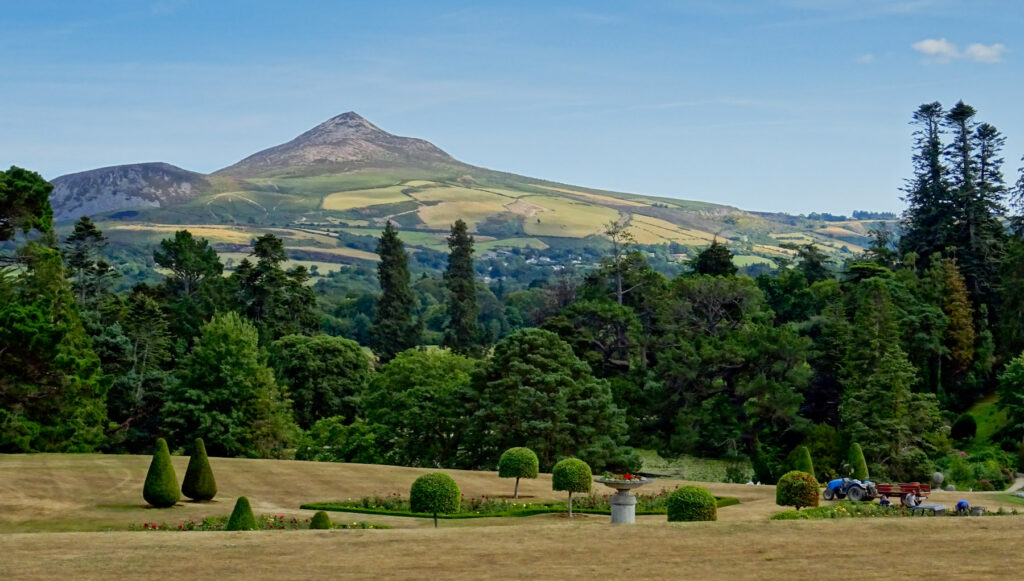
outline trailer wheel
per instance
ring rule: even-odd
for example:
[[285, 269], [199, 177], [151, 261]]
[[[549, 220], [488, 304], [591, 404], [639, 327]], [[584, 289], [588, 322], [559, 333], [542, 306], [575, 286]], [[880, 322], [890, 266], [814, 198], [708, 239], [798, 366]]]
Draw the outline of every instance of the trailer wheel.
[[848, 489], [847, 494], [848, 498], [852, 501], [861, 501], [865, 498], [866, 492], [863, 487], [857, 486], [852, 486]]
[[829, 488], [826, 488], [823, 493], [823, 499], [829, 501], [834, 500], [835, 496], [834, 490]]

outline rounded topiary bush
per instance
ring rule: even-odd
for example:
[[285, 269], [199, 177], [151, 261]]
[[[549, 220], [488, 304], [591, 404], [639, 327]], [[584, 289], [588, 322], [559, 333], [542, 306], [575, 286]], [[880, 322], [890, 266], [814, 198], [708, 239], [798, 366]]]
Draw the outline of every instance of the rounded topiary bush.
[[803, 507], [817, 507], [819, 498], [819, 485], [813, 475], [799, 471], [791, 471], [779, 479], [776, 490], [776, 504], [783, 506], [793, 506], [798, 510]]
[[568, 513], [572, 518], [572, 496], [574, 492], [590, 492], [592, 485], [593, 477], [591, 467], [585, 462], [575, 458], [569, 458], [556, 463], [552, 470], [552, 488], [556, 491], [568, 491]]
[[675, 490], [669, 497], [667, 501], [667, 511], [668, 521], [717, 521], [717, 500], [708, 490], [697, 486], [684, 486]]
[[430, 513], [434, 515], [434, 523], [437, 528], [437, 515], [457, 513], [461, 507], [461, 492], [456, 482], [447, 474], [436, 472], [422, 475], [414, 481], [410, 491], [410, 507], [413, 512]]
[[225, 528], [228, 531], [249, 531], [257, 529], [256, 521], [249, 500], [243, 496], [238, 498], [232, 513]]
[[329, 515], [324, 511], [318, 511], [311, 520], [310, 525], [310, 529], [332, 529], [333, 525]]
[[209, 501], [215, 497], [217, 490], [216, 482], [206, 452], [204, 442], [200, 437], [194, 441], [193, 449], [183, 482], [181, 491], [187, 497], [197, 501]]
[[154, 454], [146, 476], [143, 492], [144, 499], [151, 505], [158, 508], [167, 508], [175, 505], [180, 497], [177, 479], [166, 441], [160, 437], [156, 442]]
[[954, 423], [951, 429], [951, 436], [954, 440], [961, 441], [969, 440], [975, 437], [977, 430], [977, 424], [975, 419], [971, 414], [963, 413], [957, 419]]
[[520, 478], [537, 478], [539, 471], [539, 461], [537, 456], [530, 448], [520, 447], [516, 447], [506, 450], [499, 459], [498, 469], [500, 478], [516, 478], [513, 498], [518, 500], [518, 488]]
[[867, 480], [869, 476], [867, 465], [862, 448], [857, 442], [850, 445], [848, 461], [850, 466], [852, 478], [859, 480]]

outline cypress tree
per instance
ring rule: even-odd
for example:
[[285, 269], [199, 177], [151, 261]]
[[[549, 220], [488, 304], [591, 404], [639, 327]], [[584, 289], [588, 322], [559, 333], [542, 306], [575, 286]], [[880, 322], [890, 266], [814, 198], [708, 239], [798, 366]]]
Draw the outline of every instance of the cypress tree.
[[477, 304], [475, 275], [472, 256], [474, 240], [468, 233], [467, 224], [459, 218], [452, 226], [447, 242], [450, 250], [447, 269], [444, 275], [445, 284], [448, 290], [448, 312], [449, 318], [443, 344], [454, 352], [469, 355], [477, 354], [481, 350], [478, 320], [479, 308]]
[[143, 491], [143, 497], [148, 503], [157, 508], [165, 508], [174, 506], [180, 498], [176, 475], [171, 460], [167, 444], [163, 437], [156, 440], [155, 451], [146, 478]]
[[800, 446], [794, 468], [795, 470], [809, 474], [813, 476], [815, 474], [812, 460], [808, 446]]
[[417, 345], [420, 333], [420, 325], [414, 316], [414, 312], [416, 300], [410, 285], [410, 276], [407, 263], [408, 256], [393, 224], [388, 221], [379, 241], [377, 252], [381, 259], [378, 265], [378, 278], [381, 289], [381, 294], [375, 307], [375, 320], [370, 331], [371, 343], [375, 352], [383, 362], [390, 361], [397, 354]]
[[849, 450], [849, 457], [848, 462], [852, 470], [852, 477], [859, 480], [867, 480], [869, 475], [864, 454], [860, 444], [855, 442], [851, 446]]
[[195, 501], [206, 501], [211, 500], [215, 497], [217, 490], [216, 482], [207, 455], [204, 443], [201, 438], [197, 438], [194, 443], [193, 451], [187, 469], [182, 486], [182, 493], [187, 497]]
[[243, 496], [238, 498], [232, 513], [225, 528], [228, 531], [246, 531], [257, 530], [256, 520], [247, 497]]
[[324, 511], [318, 511], [313, 517], [310, 523], [310, 529], [332, 529], [333, 525], [329, 515]]

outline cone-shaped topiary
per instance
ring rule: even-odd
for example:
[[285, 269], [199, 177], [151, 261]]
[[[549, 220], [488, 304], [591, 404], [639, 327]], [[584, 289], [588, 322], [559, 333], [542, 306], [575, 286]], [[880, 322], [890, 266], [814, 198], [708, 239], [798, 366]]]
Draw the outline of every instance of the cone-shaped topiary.
[[684, 486], [675, 490], [669, 497], [667, 501], [667, 513], [668, 521], [717, 521], [717, 499], [706, 489], [696, 486]]
[[807, 473], [813, 475], [815, 474], [812, 460], [808, 446], [800, 446], [797, 453], [796, 461], [794, 467], [795, 470]]
[[197, 438], [194, 443], [193, 449], [181, 489], [184, 496], [196, 501], [208, 501], [215, 497], [217, 490], [216, 482], [206, 452], [204, 443], [201, 438]]
[[537, 478], [539, 471], [539, 461], [537, 456], [533, 451], [528, 448], [522, 447], [515, 447], [507, 450], [501, 455], [498, 466], [500, 478], [516, 478], [513, 498], [518, 500], [518, 488], [520, 478]]
[[854, 479], [861, 480], [867, 480], [869, 476], [867, 465], [862, 448], [858, 443], [853, 443], [850, 448], [848, 462], [852, 471], [851, 475]]
[[313, 517], [310, 523], [310, 529], [332, 529], [333, 525], [329, 515], [324, 511], [318, 511]]
[[817, 507], [819, 502], [819, 486], [814, 476], [808, 473], [797, 471], [791, 471], [780, 478], [776, 490], [776, 503], [781, 506], [794, 506], [798, 510], [803, 507]]
[[447, 474], [436, 472], [422, 475], [414, 481], [410, 491], [410, 507], [413, 512], [433, 513], [435, 528], [437, 527], [437, 515], [457, 513], [461, 507], [461, 492], [455, 481]]
[[590, 466], [584, 461], [574, 458], [569, 458], [556, 463], [552, 470], [552, 485], [554, 491], [568, 491], [568, 510], [569, 518], [573, 517], [572, 508], [572, 492], [590, 492], [593, 478]]
[[228, 531], [242, 531], [257, 530], [256, 521], [248, 498], [243, 496], [238, 498], [232, 513], [225, 528]]
[[167, 444], [163, 438], [158, 438], [154, 453], [144, 484], [143, 497], [151, 505], [158, 508], [167, 508], [175, 505], [180, 497], [176, 475], [171, 460]]

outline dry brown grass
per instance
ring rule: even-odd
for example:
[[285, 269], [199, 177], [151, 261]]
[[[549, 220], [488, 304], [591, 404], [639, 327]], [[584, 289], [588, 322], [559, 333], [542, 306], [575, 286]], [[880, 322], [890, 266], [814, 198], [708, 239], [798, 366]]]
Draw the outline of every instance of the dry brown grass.
[[[296, 508], [303, 503], [407, 490], [423, 469], [365, 465], [211, 458], [220, 491], [216, 503], [183, 503], [171, 510], [143, 508], [141, 489], [149, 457], [86, 455], [0, 455], [0, 533], [0, 575], [0, 579], [58, 578], [91, 579], [168, 577], [193, 578], [319, 578], [327, 576], [401, 578], [550, 578], [554, 577], [749, 578], [815, 579], [838, 576], [868, 578], [1005, 578], [1024, 565], [1024, 556], [1015, 548], [1024, 530], [1023, 517], [879, 519], [847, 519], [823, 521], [768, 521], [781, 508], [774, 504], [774, 487], [706, 483], [715, 494], [740, 498], [742, 504], [719, 510], [719, 523], [668, 524], [663, 516], [638, 517], [638, 525], [609, 531], [607, 516], [591, 515], [570, 521], [559, 515], [446, 521], [435, 531], [430, 520], [337, 513], [333, 517], [393, 525], [393, 530], [269, 531], [250, 533], [187, 533], [125, 532], [129, 524], [147, 521], [170, 522], [227, 514], [238, 495], [248, 495], [257, 513], [311, 514]], [[512, 484], [490, 472], [448, 471], [468, 496], [508, 494]], [[1016, 506], [998, 493], [935, 493], [934, 501], [951, 504], [961, 497], [990, 508]], [[563, 498], [550, 490], [550, 475], [521, 482], [521, 493], [539, 501]], [[674, 488], [680, 481], [660, 480], [646, 488]], [[173, 458], [180, 478], [188, 458]]]
[[450, 527], [444, 522], [440, 529], [297, 531], [237, 533], [166, 533], [18, 534], [0, 535], [0, 578], [129, 579], [165, 578], [250, 579], [315, 579], [319, 578], [450, 579], [648, 578], [655, 579], [905, 579], [909, 578], [954, 579], [1016, 578], [1024, 562], [1024, 554], [1017, 548], [1024, 529], [1024, 519], [1007, 517], [980, 519], [923, 518], [911, 519], [668, 524], [660, 519], [612, 531], [602, 518], [561, 519], [550, 517], [526, 521], [515, 527]]

